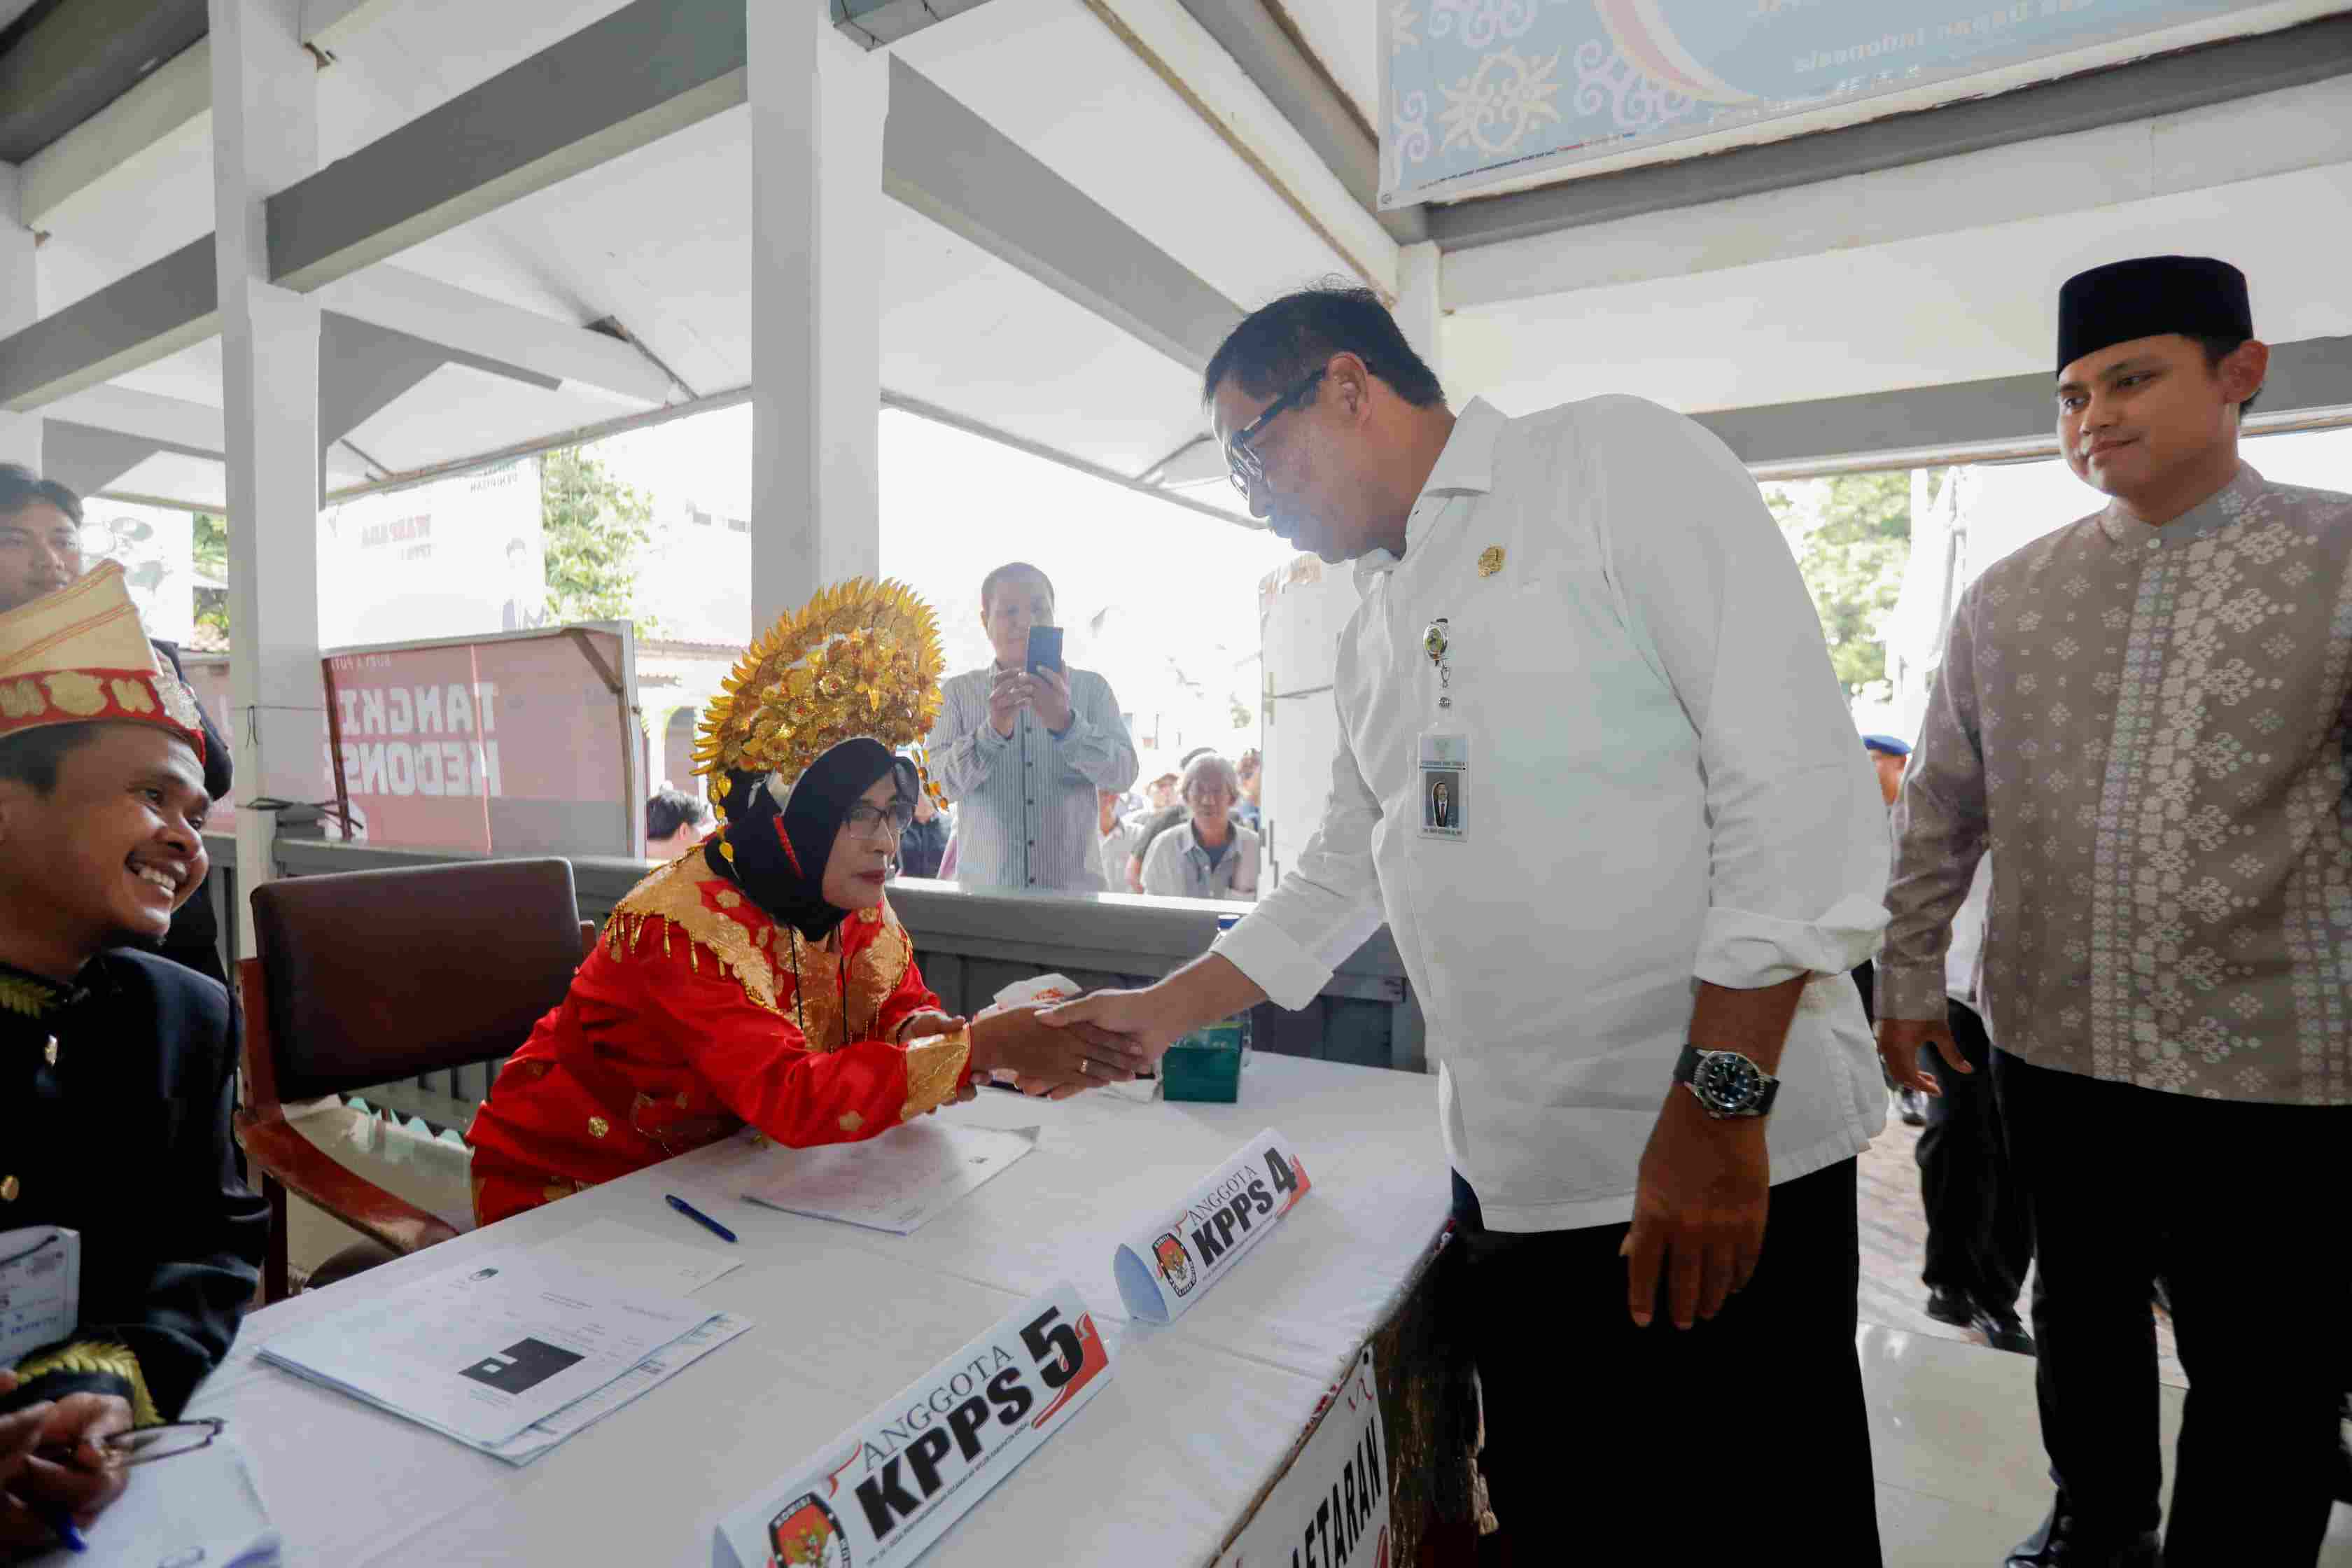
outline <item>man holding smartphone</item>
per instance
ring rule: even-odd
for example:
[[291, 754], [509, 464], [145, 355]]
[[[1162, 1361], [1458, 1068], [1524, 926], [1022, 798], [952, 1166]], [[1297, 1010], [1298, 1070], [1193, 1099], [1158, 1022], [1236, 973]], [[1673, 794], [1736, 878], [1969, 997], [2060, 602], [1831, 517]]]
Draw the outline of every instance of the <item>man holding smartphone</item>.
[[982, 584], [982, 619], [995, 657], [991, 668], [963, 672], [944, 683], [941, 716], [929, 741], [936, 776], [949, 801], [958, 802], [959, 880], [968, 884], [1082, 892], [1104, 891], [1097, 832], [1099, 790], [1124, 791], [1134, 784], [1139, 768], [1136, 751], [1108, 682], [1097, 672], [1066, 668], [1051, 581], [1035, 565], [1012, 562], [990, 573]]

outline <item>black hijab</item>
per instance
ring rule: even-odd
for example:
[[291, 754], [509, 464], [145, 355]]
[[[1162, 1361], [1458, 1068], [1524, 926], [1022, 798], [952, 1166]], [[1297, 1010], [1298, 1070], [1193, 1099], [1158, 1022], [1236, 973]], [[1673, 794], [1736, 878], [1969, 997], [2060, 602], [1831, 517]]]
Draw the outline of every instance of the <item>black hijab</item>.
[[[706, 862], [715, 873], [737, 882], [758, 907], [813, 942], [823, 942], [850, 913], [825, 901], [821, 889], [836, 836], [852, 807], [878, 779], [896, 775], [898, 795], [911, 805], [918, 785], [915, 766], [874, 739], [861, 737], [840, 742], [821, 754], [793, 784], [781, 806], [770, 786], [770, 774], [729, 773], [728, 820], [720, 835], [704, 847]], [[734, 852], [731, 863], [719, 847], [731, 843]]]

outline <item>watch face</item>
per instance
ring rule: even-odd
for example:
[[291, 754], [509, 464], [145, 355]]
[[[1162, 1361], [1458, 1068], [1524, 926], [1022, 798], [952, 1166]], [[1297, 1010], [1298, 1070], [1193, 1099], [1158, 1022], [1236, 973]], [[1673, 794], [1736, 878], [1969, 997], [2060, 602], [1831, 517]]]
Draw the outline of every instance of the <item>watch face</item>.
[[1692, 1080], [1707, 1102], [1719, 1111], [1737, 1112], [1752, 1107], [1762, 1094], [1763, 1081], [1761, 1070], [1752, 1062], [1735, 1053], [1717, 1053], [1702, 1058]]

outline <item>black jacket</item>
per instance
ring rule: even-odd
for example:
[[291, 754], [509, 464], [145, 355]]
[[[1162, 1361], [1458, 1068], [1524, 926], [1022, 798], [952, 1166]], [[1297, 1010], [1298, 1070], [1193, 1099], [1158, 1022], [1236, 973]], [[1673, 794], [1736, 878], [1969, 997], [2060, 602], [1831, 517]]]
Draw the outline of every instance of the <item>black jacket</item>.
[[[165, 954], [215, 979], [226, 980], [218, 954], [218, 926], [212, 901], [210, 877], [175, 914], [162, 947]], [[199, 714], [205, 740], [205, 785], [215, 802], [226, 802], [233, 785], [233, 752], [228, 739], [218, 731], [211, 714], [199, 704]], [[167, 641], [150, 639], [184, 683], [184, 672], [177, 646]]]
[[[268, 1226], [268, 1206], [241, 1180], [229, 1120], [236, 1049], [223, 987], [152, 954], [121, 948], [103, 952], [85, 967], [74, 990], [0, 964], [0, 1192], [15, 1178], [13, 1199], [0, 1203], [0, 1230], [58, 1225], [80, 1233], [82, 1267], [77, 1342], [112, 1341], [130, 1346], [163, 1417], [175, 1418], [199, 1382], [226, 1355], [257, 1282]], [[56, 1373], [33, 1379], [0, 1404], [14, 1405], [90, 1387], [114, 1393], [87, 1373]], [[46, 1059], [50, 1038], [58, 1047], [55, 1065]]]
[[933, 816], [929, 822], [912, 821], [902, 833], [899, 847], [900, 874], [911, 878], [932, 879], [937, 877], [945, 854], [950, 835], [950, 824], [944, 813]]

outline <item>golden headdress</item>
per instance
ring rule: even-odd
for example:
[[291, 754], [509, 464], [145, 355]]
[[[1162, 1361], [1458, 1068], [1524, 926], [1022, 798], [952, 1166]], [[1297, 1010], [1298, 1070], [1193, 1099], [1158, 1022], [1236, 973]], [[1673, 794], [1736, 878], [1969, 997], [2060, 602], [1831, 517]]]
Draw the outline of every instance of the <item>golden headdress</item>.
[[712, 777], [714, 803], [724, 818], [730, 773], [764, 773], [787, 787], [819, 756], [845, 740], [869, 736], [896, 750], [913, 746], [923, 787], [937, 796], [922, 746], [940, 711], [944, 658], [933, 609], [903, 583], [857, 578], [820, 590], [803, 610], [786, 616], [747, 650], [703, 714], [695, 752], [695, 773]]

